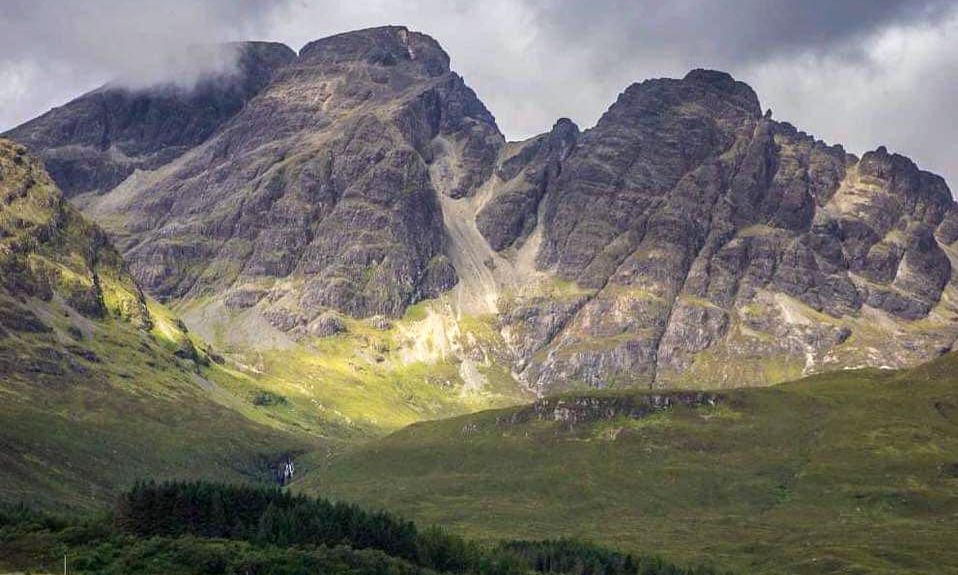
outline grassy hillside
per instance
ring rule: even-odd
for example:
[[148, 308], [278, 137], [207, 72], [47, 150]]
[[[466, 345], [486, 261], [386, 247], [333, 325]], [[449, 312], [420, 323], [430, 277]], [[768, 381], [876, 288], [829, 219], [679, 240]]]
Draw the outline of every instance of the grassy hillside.
[[[428, 300], [410, 308], [402, 318], [392, 320], [376, 317], [364, 320], [335, 315], [340, 331], [328, 337], [304, 337], [293, 340], [255, 316], [254, 311], [228, 312], [215, 302], [193, 301], [176, 308], [190, 325], [238, 368], [248, 385], [254, 385], [275, 396], [269, 416], [310, 434], [352, 440], [380, 436], [418, 421], [445, 418], [487, 409], [525, 403], [532, 399], [502, 366], [505, 345], [490, 316], [468, 316], [455, 319], [441, 300]], [[255, 339], [273, 337], [270, 345], [259, 347]]]
[[87, 324], [91, 331], [78, 342], [65, 345], [57, 340], [64, 335], [69, 317], [58, 317], [47, 307], [51, 332], [17, 333], [0, 340], [0, 365], [4, 366], [0, 380], [0, 502], [23, 501], [49, 507], [89, 509], [110, 503], [115, 493], [143, 477], [200, 477], [250, 481], [270, 481], [272, 464], [284, 454], [317, 448], [317, 439], [296, 435], [261, 418], [224, 387], [239, 381], [216, 363], [205, 366], [176, 356], [157, 332], [145, 332], [122, 321], [109, 319]]
[[[933, 573], [958, 569], [958, 355], [950, 354], [922, 367], [897, 372], [872, 370], [837, 372], [765, 389], [737, 390], [691, 400], [685, 395], [630, 392], [569, 396], [541, 401], [534, 407], [490, 411], [443, 421], [417, 424], [335, 459], [326, 467], [295, 484], [298, 489], [388, 509], [425, 522], [438, 522], [476, 538], [574, 536], [600, 541], [634, 552], [660, 551], [667, 559], [683, 562], [704, 561], [749, 573]], [[654, 407], [667, 398], [672, 406]]]
[[151, 476], [221, 477], [236, 480], [270, 480], [270, 465], [285, 454], [315, 448], [317, 440], [292, 431], [265, 415], [244, 399], [257, 388], [214, 359], [166, 308], [147, 300], [104, 234], [66, 202], [39, 162], [22, 147], [0, 139], [0, 502], [22, 501], [50, 507], [82, 509], [106, 505], [118, 491], [139, 478]]

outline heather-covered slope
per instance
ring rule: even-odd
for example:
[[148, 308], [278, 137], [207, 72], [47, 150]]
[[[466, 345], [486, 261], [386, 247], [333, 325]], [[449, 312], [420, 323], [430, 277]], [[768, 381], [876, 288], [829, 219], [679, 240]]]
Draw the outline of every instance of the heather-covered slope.
[[953, 572], [958, 567], [958, 358], [954, 352], [918, 368], [899, 371], [861, 370], [823, 374], [769, 388], [712, 392], [630, 391], [580, 393], [543, 398], [532, 405], [413, 425], [386, 438], [341, 455], [293, 485], [295, 489], [387, 509], [425, 523], [438, 522], [476, 538], [583, 536], [632, 552], [656, 552], [679, 563], [705, 562], [741, 573], [837, 573], [908, 574]]
[[[772, 383], [845, 366], [902, 367], [928, 360], [954, 347], [958, 332], [958, 295], [954, 276], [958, 213], [944, 180], [881, 148], [857, 158], [763, 114], [753, 89], [722, 72], [695, 70], [682, 79], [652, 79], [628, 87], [595, 126], [583, 132], [563, 118], [549, 132], [523, 142], [504, 142], [489, 111], [449, 67], [449, 58], [432, 38], [398, 26], [345, 33], [308, 44], [236, 113], [183, 155], [160, 167], [138, 171], [105, 194], [84, 200], [85, 212], [109, 230], [146, 292], [180, 309], [187, 324], [218, 346], [247, 357], [300, 346], [339, 349], [328, 360], [356, 367], [346, 374], [356, 380], [368, 368], [385, 375], [415, 363], [453, 372], [454, 385], [469, 391], [494, 381], [540, 393], [580, 387], [729, 387]], [[389, 329], [389, 345], [343, 358], [338, 341], [369, 350], [369, 328]]]
[[0, 256], [0, 287], [6, 304], [2, 310], [9, 323], [25, 328], [42, 323], [29, 308], [31, 298], [48, 303], [60, 300], [85, 318], [100, 319], [112, 314], [140, 327], [149, 328], [152, 322], [142, 293], [126, 269], [122, 259], [99, 229], [87, 222], [60, 194], [38, 160], [27, 155], [25, 148], [5, 140], [0, 140]]

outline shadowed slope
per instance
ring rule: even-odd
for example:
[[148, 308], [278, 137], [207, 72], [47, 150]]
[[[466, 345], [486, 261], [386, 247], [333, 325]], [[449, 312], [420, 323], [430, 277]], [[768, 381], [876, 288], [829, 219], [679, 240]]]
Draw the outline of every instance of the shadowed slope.
[[225, 69], [200, 77], [195, 85], [183, 86], [175, 82], [157, 86], [129, 88], [121, 81], [108, 84], [9, 131], [4, 136], [27, 145], [44, 160], [54, 180], [67, 197], [90, 193], [97, 194], [109, 191], [137, 170], [153, 170], [169, 162], [207, 139], [220, 126], [235, 114], [268, 83], [272, 75], [295, 58], [295, 52], [282, 44], [259, 42], [243, 42], [234, 44], [192, 47], [183, 55], [184, 63], [193, 64], [207, 60], [223, 61]]

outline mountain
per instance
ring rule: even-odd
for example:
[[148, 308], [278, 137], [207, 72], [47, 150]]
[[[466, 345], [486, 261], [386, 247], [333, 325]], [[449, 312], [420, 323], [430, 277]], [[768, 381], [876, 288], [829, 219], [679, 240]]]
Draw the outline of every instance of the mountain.
[[681, 80], [653, 80], [630, 86], [594, 127], [583, 134], [541, 199], [541, 243], [536, 253], [536, 267], [577, 286], [581, 292], [559, 303], [553, 298], [521, 298], [505, 316], [507, 327], [515, 326], [522, 355], [532, 359], [524, 366], [525, 379], [547, 389], [562, 387], [567, 380], [600, 387], [615, 382], [665, 387], [710, 381], [722, 386], [773, 382], [820, 370], [865, 365], [904, 366], [953, 348], [956, 332], [952, 263], [958, 223], [958, 211], [942, 178], [918, 170], [911, 161], [880, 148], [858, 159], [762, 114], [753, 90], [723, 73], [695, 70]]
[[455, 272], [445, 255], [442, 215], [428, 166], [441, 151], [434, 149], [439, 139], [477, 156], [451, 192], [462, 196], [490, 174], [496, 145], [503, 142], [489, 114], [459, 77], [448, 71], [448, 58], [433, 40], [395, 27], [337, 36], [309, 44], [249, 105], [199, 148], [155, 174], [145, 174], [103, 197], [89, 211], [113, 231], [138, 277], [149, 291], [164, 299], [199, 297], [211, 293], [223, 296], [228, 308], [242, 309], [270, 297], [262, 312], [282, 331], [321, 330], [314, 321], [323, 310], [338, 310], [357, 317], [400, 315], [407, 306], [425, 297], [435, 297], [456, 283]]
[[[401, 369], [412, 361], [448, 365], [458, 385], [480, 387], [492, 380], [541, 393], [579, 387], [728, 387], [774, 383], [811, 373], [850, 367], [902, 367], [928, 360], [954, 347], [958, 332], [954, 268], [958, 213], [945, 181], [882, 147], [858, 158], [764, 114], [754, 91], [725, 73], [697, 69], [681, 79], [650, 79], [627, 88], [593, 128], [583, 131], [563, 118], [547, 133], [522, 142], [507, 142], [477, 96], [449, 66], [449, 57], [432, 38], [402, 27], [382, 27], [341, 34], [307, 44], [294, 58], [285, 46], [246, 44], [243, 72], [230, 83], [215, 82], [171, 99], [161, 87], [133, 93], [105, 87], [9, 132], [45, 157], [58, 184], [74, 193], [94, 190], [78, 199], [86, 214], [106, 228], [146, 292], [180, 310], [188, 327], [231, 353], [260, 356], [300, 345], [326, 347], [331, 337], [365, 346], [368, 326], [391, 328], [391, 346], [344, 360], [374, 369]], [[119, 101], [104, 116], [102, 101]]]
[[[945, 181], [882, 147], [857, 157], [772, 118], [749, 86], [720, 71], [694, 70], [681, 79], [652, 79], [627, 87], [594, 127], [582, 130], [567, 118], [527, 141], [510, 142], [435, 39], [392, 25], [312, 41], [297, 53], [280, 44], [246, 43], [197, 49], [196, 58], [228, 54], [237, 63], [198, 79], [143, 86], [119, 79], [8, 132], [0, 154], [0, 501], [97, 510], [138, 479], [180, 477], [263, 483], [296, 466], [293, 488], [361, 501], [487, 538], [596, 535], [628, 550], [755, 572], [928, 572], [958, 563], [941, 544], [955, 531], [956, 389], [958, 210]], [[211, 553], [223, 542], [196, 542]], [[796, 380], [766, 389], [738, 389]]]
[[958, 564], [954, 546], [958, 507], [958, 354], [951, 353], [920, 367], [897, 371], [869, 369], [823, 374], [772, 387], [705, 392], [637, 390], [579, 392], [541, 399], [532, 404], [416, 425], [333, 458], [292, 486], [296, 490], [381, 507], [423, 523], [439, 523], [476, 539], [586, 537], [628, 552], [655, 552], [680, 564], [707, 561], [721, 569], [760, 574], [825, 573], [911, 574], [949, 572]]

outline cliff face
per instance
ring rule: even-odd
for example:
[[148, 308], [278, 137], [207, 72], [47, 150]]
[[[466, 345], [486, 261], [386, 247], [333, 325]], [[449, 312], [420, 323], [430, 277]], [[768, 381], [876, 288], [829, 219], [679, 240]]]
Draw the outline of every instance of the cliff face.
[[[534, 359], [525, 367], [527, 379], [550, 389], [571, 380], [596, 386], [617, 382], [662, 385], [713, 378], [730, 385], [780, 379], [827, 366], [902, 365], [951, 348], [956, 335], [952, 269], [957, 211], [944, 180], [881, 148], [858, 159], [762, 114], [752, 89], [722, 73], [695, 70], [682, 80], [653, 80], [629, 87], [593, 129], [583, 135], [543, 197], [543, 243], [537, 254], [537, 266], [586, 289], [558, 310], [552, 301], [522, 300], [507, 321]], [[527, 329], [546, 323], [551, 329]]]
[[[146, 165], [85, 207], [114, 237], [146, 291], [165, 300], [205, 303], [196, 321], [254, 313], [293, 339], [323, 336], [342, 330], [336, 315], [400, 317], [411, 303], [435, 297], [454, 318], [491, 312], [507, 367], [525, 384], [541, 392], [579, 386], [747, 385], [774, 382], [830, 367], [910, 365], [952, 348], [958, 333], [958, 306], [953, 269], [958, 233], [958, 213], [944, 180], [881, 148], [857, 158], [763, 114], [754, 91], [724, 73], [696, 69], [681, 80], [651, 80], [628, 87], [594, 127], [583, 132], [567, 119], [529, 141], [505, 143], [491, 114], [449, 66], [449, 58], [432, 38], [397, 26], [343, 34], [310, 43], [293, 61], [276, 67], [265, 85], [205, 136], [174, 147], [177, 157], [159, 167]], [[60, 148], [35, 139], [33, 145], [50, 159]], [[73, 186], [69, 173], [53, 171]]]
[[47, 304], [56, 300], [70, 307], [71, 312], [91, 320], [103, 319], [110, 314], [144, 328], [150, 327], [151, 321], [142, 293], [127, 270], [122, 258], [109, 243], [105, 234], [85, 220], [81, 214], [66, 202], [37, 159], [27, 155], [25, 147], [0, 139], [0, 302], [0, 338], [11, 337], [17, 333], [44, 333], [53, 331], [40, 317], [46, 310]]

